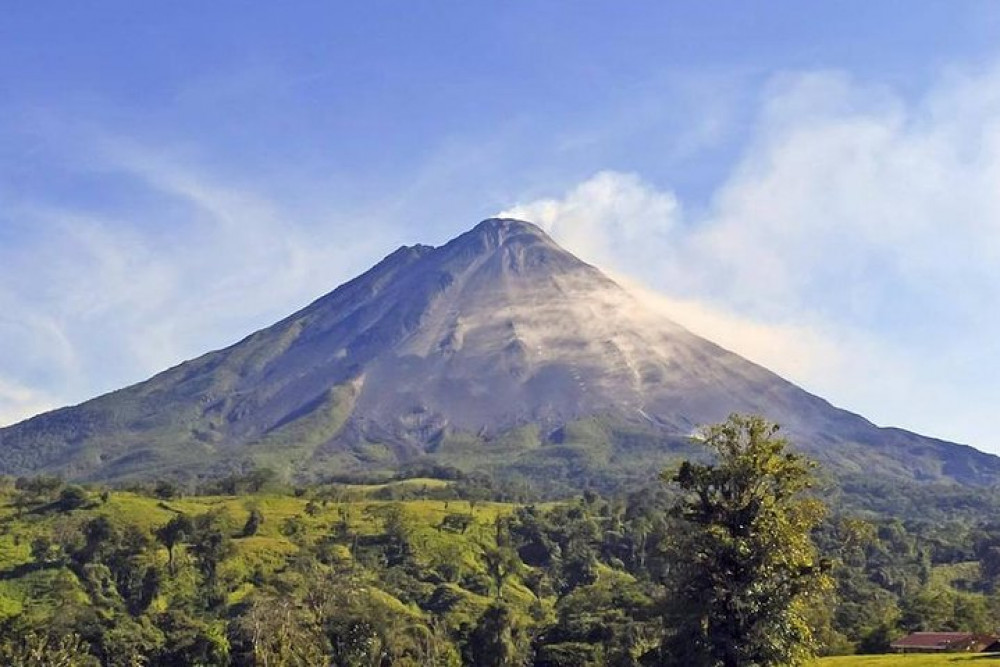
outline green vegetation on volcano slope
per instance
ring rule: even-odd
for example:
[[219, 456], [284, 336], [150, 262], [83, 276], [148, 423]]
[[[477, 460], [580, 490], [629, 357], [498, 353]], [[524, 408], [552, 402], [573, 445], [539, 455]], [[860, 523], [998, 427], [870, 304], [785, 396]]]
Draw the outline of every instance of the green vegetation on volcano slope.
[[[449, 480], [417, 479], [370, 485], [324, 485], [294, 492], [273, 488], [256, 493], [179, 497], [169, 484], [145, 493], [74, 487], [45, 478], [0, 484], [0, 657], [12, 664], [29, 649], [76, 655], [69, 664], [87, 665], [86, 654], [111, 666], [142, 659], [148, 664], [255, 665], [278, 655], [297, 656], [298, 665], [326, 659], [343, 665], [365, 664], [375, 650], [391, 665], [490, 664], [485, 653], [542, 665], [631, 665], [661, 641], [663, 627], [658, 612], [669, 545], [680, 528], [667, 511], [672, 499], [659, 489], [608, 501], [590, 493], [576, 499], [534, 506], [488, 501], [486, 491], [470, 494], [470, 500], [423, 497], [461, 489]], [[890, 639], [915, 630], [990, 630], [1000, 623], [1000, 527], [966, 522], [904, 522], [834, 516], [813, 535], [831, 566], [836, 590], [817, 607], [812, 620], [826, 652], [883, 651]], [[179, 527], [170, 557], [168, 525]], [[404, 501], [378, 500], [393, 495], [412, 498]]]
[[[628, 626], [639, 634], [614, 629], [626, 610], [651, 606], [650, 588], [620, 568], [610, 567], [595, 550], [601, 523], [584, 505], [529, 509], [475, 499], [392, 502], [357, 498], [397, 487], [415, 493], [449, 484], [441, 480], [415, 480], [371, 487], [329, 486], [298, 494], [260, 493], [250, 495], [159, 498], [125, 491], [83, 491], [41, 479], [0, 492], [0, 636], [7, 638], [0, 657], [15, 662], [35, 648], [55, 654], [77, 652], [69, 664], [86, 664], [84, 653], [114, 665], [141, 659], [151, 664], [264, 664], [265, 656], [296, 656], [297, 664], [367, 664], [375, 650], [393, 665], [488, 664], [484, 651], [527, 655], [540, 628], [561, 628], [561, 616], [572, 630], [537, 649], [543, 654], [604, 656], [604, 645], [573, 640], [590, 637], [598, 627], [621, 634], [620, 653], [637, 656], [654, 636], [648, 614]], [[563, 512], [558, 534], [524, 532], [549, 512]], [[530, 566], [519, 557], [516, 547], [528, 547]]]

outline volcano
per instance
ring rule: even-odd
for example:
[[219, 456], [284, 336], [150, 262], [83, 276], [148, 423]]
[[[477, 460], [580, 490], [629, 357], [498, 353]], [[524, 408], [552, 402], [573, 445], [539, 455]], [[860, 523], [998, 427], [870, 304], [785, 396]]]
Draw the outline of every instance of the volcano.
[[367, 272], [278, 323], [226, 348], [184, 363], [139, 384], [0, 429], [0, 472], [8, 474], [53, 473], [84, 480], [210, 476], [267, 465], [296, 478], [392, 469], [416, 461], [521, 475], [542, 481], [648, 477], [673, 456], [691, 449], [690, 436], [702, 425], [718, 422], [733, 412], [760, 414], [781, 424], [794, 446], [836, 473], [880, 475], [901, 480], [992, 484], [1000, 479], [1000, 459], [968, 447], [873, 424], [862, 417], [837, 408], [758, 365], [697, 336], [636, 298], [599, 270], [568, 253], [532, 223], [490, 218], [443, 246], [402, 246]]

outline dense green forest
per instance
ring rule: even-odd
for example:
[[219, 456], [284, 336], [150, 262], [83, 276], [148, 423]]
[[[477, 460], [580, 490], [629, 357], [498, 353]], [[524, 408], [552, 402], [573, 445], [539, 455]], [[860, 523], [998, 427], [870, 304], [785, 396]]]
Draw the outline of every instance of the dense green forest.
[[[532, 665], [541, 666], [666, 664], [663, 651], [684, 621], [675, 619], [676, 583], [684, 553], [721, 547], [690, 531], [691, 514], [680, 501], [712, 473], [711, 468], [684, 466], [665, 476], [665, 482], [611, 498], [588, 491], [556, 501], [534, 502], [529, 490], [450, 470], [422, 471], [434, 476], [334, 482], [299, 488], [289, 486], [265, 469], [187, 489], [165, 481], [115, 489], [79, 486], [44, 477], [0, 480], [0, 665]], [[868, 506], [849, 494], [815, 493], [802, 508], [816, 508], [815, 514], [799, 514], [811, 537], [796, 547], [808, 562], [814, 543], [825, 583], [795, 605], [788, 627], [804, 624], [802, 641], [821, 654], [882, 653], [894, 637], [916, 630], [993, 631], [1000, 623], [1000, 524], [961, 490], [936, 494], [921, 516], [891, 518], [881, 511], [888, 489]], [[899, 506], [920, 502], [922, 490], [896, 490]]]

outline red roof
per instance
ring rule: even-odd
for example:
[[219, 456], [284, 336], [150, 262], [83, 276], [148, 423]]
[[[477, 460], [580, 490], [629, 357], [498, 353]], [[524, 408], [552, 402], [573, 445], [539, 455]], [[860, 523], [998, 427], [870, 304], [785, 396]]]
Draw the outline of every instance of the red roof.
[[937, 650], [946, 650], [957, 645], [979, 643], [990, 644], [995, 638], [987, 636], [976, 635], [972, 633], [952, 632], [916, 632], [891, 643], [892, 648], [926, 649]]

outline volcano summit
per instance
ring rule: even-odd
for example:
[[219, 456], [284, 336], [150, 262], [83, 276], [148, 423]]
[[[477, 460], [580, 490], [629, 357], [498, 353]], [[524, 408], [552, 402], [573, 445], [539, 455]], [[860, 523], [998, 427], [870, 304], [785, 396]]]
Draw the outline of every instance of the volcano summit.
[[613, 477], [646, 478], [686, 444], [697, 426], [722, 420], [731, 412], [759, 413], [781, 424], [796, 446], [837, 473], [872, 473], [903, 480], [948, 480], [976, 485], [1000, 480], [1000, 459], [971, 448], [875, 425], [857, 415], [836, 408], [769, 371], [698, 336], [652, 310], [598, 270], [562, 249], [538, 227], [518, 220], [489, 219], [441, 247], [402, 246], [370, 270], [280, 322], [232, 346], [179, 365], [137, 385], [0, 430], [0, 473], [57, 473], [79, 479], [107, 479], [210, 476], [257, 465], [270, 466], [297, 477], [393, 468], [415, 459], [570, 483]]

